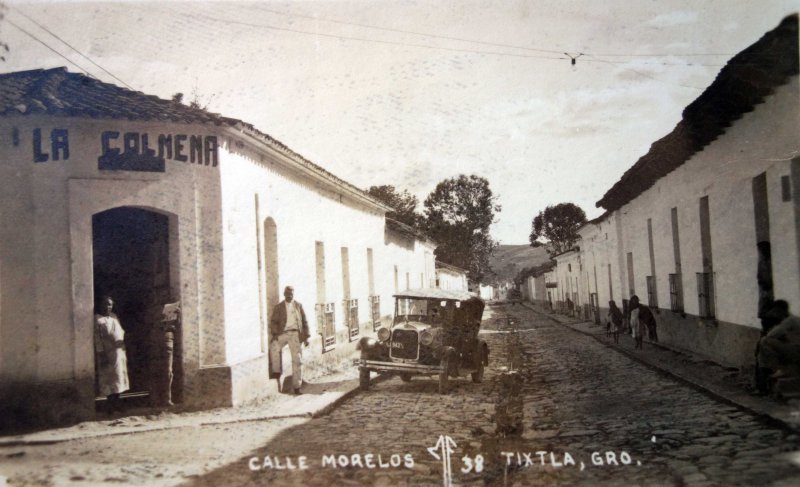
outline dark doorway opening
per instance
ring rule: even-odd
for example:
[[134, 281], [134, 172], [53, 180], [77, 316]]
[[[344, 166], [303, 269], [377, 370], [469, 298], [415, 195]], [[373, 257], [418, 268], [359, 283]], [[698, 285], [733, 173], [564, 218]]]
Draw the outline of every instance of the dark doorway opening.
[[[161, 376], [155, 367], [164, 367], [159, 362], [160, 350], [163, 340], [163, 332], [158, 323], [160, 316], [156, 311], [165, 304], [180, 299], [171, 292], [170, 279], [170, 225], [168, 216], [141, 208], [119, 207], [96, 214], [92, 219], [93, 245], [93, 270], [95, 299], [108, 294], [115, 300], [114, 310], [125, 332], [125, 345], [128, 362], [128, 371], [130, 390], [122, 395], [127, 407], [149, 405], [149, 396]], [[175, 337], [173, 367], [175, 375], [172, 387], [174, 397], [180, 394], [181, 339], [179, 330]]]

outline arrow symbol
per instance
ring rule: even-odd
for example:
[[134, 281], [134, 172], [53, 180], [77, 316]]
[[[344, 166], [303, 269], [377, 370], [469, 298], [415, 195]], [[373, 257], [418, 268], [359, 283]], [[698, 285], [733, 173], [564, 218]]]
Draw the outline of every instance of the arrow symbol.
[[427, 448], [428, 452], [435, 458], [438, 460], [441, 460], [441, 457], [435, 452], [443, 445], [444, 441], [444, 436], [440, 435], [435, 445], [432, 447]]
[[[442, 461], [443, 479], [443, 487], [452, 487], [452, 476], [451, 455], [457, 445], [455, 441], [450, 437], [446, 435], [440, 435], [437, 440], [436, 444], [432, 447], [427, 448], [428, 452], [435, 458]], [[437, 453], [441, 450], [441, 454]]]

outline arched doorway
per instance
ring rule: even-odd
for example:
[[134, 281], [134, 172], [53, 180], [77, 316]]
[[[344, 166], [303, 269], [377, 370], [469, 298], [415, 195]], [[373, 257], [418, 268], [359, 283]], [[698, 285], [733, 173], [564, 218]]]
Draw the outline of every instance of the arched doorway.
[[[115, 311], [125, 331], [125, 344], [128, 361], [128, 371], [130, 382], [130, 391], [122, 396], [127, 406], [142, 406], [149, 403], [149, 396], [161, 376], [161, 369], [165, 367], [162, 349], [165, 335], [158, 322], [161, 314], [155, 311], [167, 303], [178, 301], [177, 289], [173, 284], [172, 267], [178, 262], [171, 262], [171, 244], [173, 252], [177, 242], [170, 242], [170, 235], [175, 233], [168, 216], [154, 211], [132, 207], [118, 207], [95, 214], [92, 218], [93, 271], [95, 300], [104, 295], [110, 295], [115, 301]], [[174, 338], [173, 368], [175, 376], [172, 386], [174, 401], [180, 393], [181, 339], [179, 329]]]

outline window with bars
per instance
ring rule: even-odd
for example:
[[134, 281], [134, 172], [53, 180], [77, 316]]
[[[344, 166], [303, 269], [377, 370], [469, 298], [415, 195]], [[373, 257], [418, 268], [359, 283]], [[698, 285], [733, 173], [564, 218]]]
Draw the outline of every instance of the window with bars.
[[334, 303], [316, 304], [317, 325], [319, 334], [322, 336], [322, 351], [323, 353], [334, 349], [336, 345], [335, 328], [335, 307]]
[[378, 295], [370, 296], [371, 310], [371, 318], [373, 326], [373, 331], [375, 331], [381, 326], [380, 296]]
[[358, 299], [351, 299], [349, 300], [344, 300], [343, 306], [344, 305], [346, 324], [349, 331], [349, 335], [350, 341], [356, 340], [360, 333], [358, 307]]
[[658, 304], [657, 297], [655, 276], [646, 276], [646, 281], [648, 301], [648, 306], [652, 308], [658, 308]]
[[697, 273], [697, 285], [699, 305], [699, 316], [702, 318], [707, 318], [712, 319], [715, 317], [714, 302], [713, 277], [713, 273]]
[[684, 312], [682, 282], [682, 277], [680, 273], [675, 273], [673, 274], [669, 274], [670, 302], [670, 309], [674, 312]]

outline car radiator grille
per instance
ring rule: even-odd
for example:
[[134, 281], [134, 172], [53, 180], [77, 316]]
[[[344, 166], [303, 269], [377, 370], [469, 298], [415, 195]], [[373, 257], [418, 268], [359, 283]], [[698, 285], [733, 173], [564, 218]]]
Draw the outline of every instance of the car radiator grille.
[[418, 358], [418, 333], [414, 330], [409, 330], [397, 329], [392, 332], [391, 349], [390, 355], [392, 358], [405, 359], [414, 359]]

